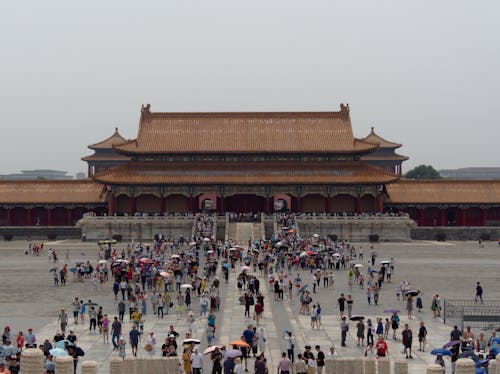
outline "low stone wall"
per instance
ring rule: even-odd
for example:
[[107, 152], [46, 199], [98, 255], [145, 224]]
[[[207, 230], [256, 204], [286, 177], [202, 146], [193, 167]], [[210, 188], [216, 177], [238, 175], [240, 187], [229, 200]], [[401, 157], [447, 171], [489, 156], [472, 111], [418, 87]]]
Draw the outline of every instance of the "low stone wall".
[[181, 235], [185, 238], [190, 238], [194, 223], [194, 216], [182, 216], [176, 217], [166, 216], [148, 216], [144, 217], [120, 216], [85, 216], [77, 222], [77, 226], [80, 227], [87, 240], [94, 240], [109, 239], [116, 235], [121, 235], [123, 240], [153, 240], [155, 234], [162, 234], [167, 238], [177, 238]]
[[442, 233], [444, 234], [445, 240], [462, 241], [477, 241], [483, 233], [490, 236], [490, 240], [496, 240], [500, 239], [500, 227], [415, 227], [411, 229], [411, 239], [416, 240], [438, 240], [438, 236]]
[[81, 239], [82, 231], [80, 227], [66, 226], [0, 226], [0, 240], [5, 240], [5, 236], [13, 235], [11, 240], [42, 240], [46, 241], [55, 239], [49, 239], [49, 235], [56, 235], [56, 240], [73, 239]]
[[377, 234], [379, 237], [379, 241], [411, 241], [410, 233], [412, 228], [416, 226], [415, 222], [408, 217], [369, 216], [371, 217], [358, 216], [346, 217], [340, 216], [316, 217], [313, 216], [309, 217], [296, 217], [296, 222], [302, 236], [311, 236], [316, 233], [322, 237], [329, 235], [337, 235], [337, 238], [352, 241], [368, 241], [371, 234]]

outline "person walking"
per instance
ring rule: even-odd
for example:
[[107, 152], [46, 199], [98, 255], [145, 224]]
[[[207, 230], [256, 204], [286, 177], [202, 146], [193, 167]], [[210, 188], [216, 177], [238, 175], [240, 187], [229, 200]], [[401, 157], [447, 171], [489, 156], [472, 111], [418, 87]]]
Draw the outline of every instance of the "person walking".
[[352, 313], [353, 303], [354, 301], [351, 295], [349, 294], [347, 297], [346, 301], [347, 307], [348, 317], [349, 319], [352, 315]]
[[290, 374], [292, 371], [292, 364], [291, 360], [287, 357], [287, 353], [283, 352], [282, 352], [280, 361], [278, 363], [277, 374]]
[[59, 324], [60, 322], [60, 327], [63, 335], [65, 335], [65, 330], [68, 323], [68, 316], [66, 313], [64, 308], [61, 308], [60, 315], [59, 313], [58, 320]]
[[112, 337], [112, 343], [114, 348], [112, 349], [117, 350], [118, 348], [118, 340], [121, 334], [121, 331], [122, 327], [121, 322], [117, 319], [119, 318], [115, 316], [111, 327]]
[[398, 313], [393, 313], [393, 314], [391, 317], [391, 327], [393, 331], [393, 339], [396, 340], [397, 340], [397, 331], [399, 327], [400, 320], [398, 315], [396, 314]]
[[110, 321], [106, 313], [103, 317], [102, 322], [101, 320], [102, 328], [103, 344], [109, 344], [109, 329]]
[[347, 334], [349, 327], [347, 322], [346, 321], [346, 316], [342, 317], [340, 326], [341, 330], [341, 346], [345, 347], [346, 345], [346, 340]]
[[321, 349], [319, 345], [317, 345], [316, 344], [315, 349], [317, 353], [316, 356], [317, 374], [322, 374], [323, 369], [325, 365], [325, 355], [323, 351]]
[[294, 354], [295, 340], [293, 336], [291, 331], [285, 330], [283, 338], [285, 342], [285, 349], [286, 347], [288, 357], [293, 364], [294, 362]]
[[137, 357], [137, 352], [140, 334], [140, 333], [135, 325], [132, 325], [132, 329], [129, 333], [129, 340], [131, 347], [132, 353], [134, 357]]
[[337, 305], [337, 306], [339, 309], [340, 318], [343, 318], [345, 309], [345, 305], [346, 299], [343, 293], [341, 293], [341, 295], [338, 300]]
[[357, 346], [359, 347], [363, 347], [364, 345], [364, 341], [365, 325], [362, 319], [360, 319], [357, 324], [356, 326], [357, 328]]
[[408, 294], [406, 302], [406, 307], [408, 315], [408, 319], [411, 320], [412, 318], [413, 302], [413, 298], [410, 294], [409, 296]]

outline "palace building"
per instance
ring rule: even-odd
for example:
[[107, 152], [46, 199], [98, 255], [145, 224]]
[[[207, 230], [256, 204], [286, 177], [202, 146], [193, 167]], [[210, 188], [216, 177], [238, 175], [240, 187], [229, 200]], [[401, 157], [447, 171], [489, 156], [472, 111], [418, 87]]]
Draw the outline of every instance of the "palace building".
[[339, 111], [325, 112], [176, 113], [152, 112], [149, 105], [142, 106], [137, 137], [128, 141], [116, 130], [109, 138], [89, 146], [94, 153], [81, 159], [88, 164], [88, 181], [0, 181], [0, 226], [71, 226], [87, 212], [110, 216], [161, 216], [171, 213], [195, 212], [208, 209], [219, 212], [260, 212], [271, 213], [277, 210], [347, 214], [405, 212], [421, 226], [485, 226], [500, 225], [500, 181], [413, 181], [401, 179], [403, 162], [409, 158], [395, 153], [401, 144], [385, 140], [372, 129], [368, 136], [360, 139], [353, 135], [349, 107], [341, 104]]

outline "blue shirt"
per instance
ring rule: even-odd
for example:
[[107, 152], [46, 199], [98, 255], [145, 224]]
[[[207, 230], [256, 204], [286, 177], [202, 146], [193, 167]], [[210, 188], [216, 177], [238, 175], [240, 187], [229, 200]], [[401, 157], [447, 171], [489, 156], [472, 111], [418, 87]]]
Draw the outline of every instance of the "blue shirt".
[[134, 345], [138, 345], [138, 344], [140, 333], [137, 329], [134, 329], [130, 331], [129, 335], [131, 344]]
[[252, 330], [248, 329], [244, 331], [243, 334], [245, 341], [246, 342], [247, 342], [251, 347], [254, 334]]

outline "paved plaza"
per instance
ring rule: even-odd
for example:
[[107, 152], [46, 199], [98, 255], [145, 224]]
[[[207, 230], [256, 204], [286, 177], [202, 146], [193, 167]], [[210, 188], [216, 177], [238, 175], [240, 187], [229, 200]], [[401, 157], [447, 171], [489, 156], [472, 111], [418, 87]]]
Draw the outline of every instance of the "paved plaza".
[[[376, 243], [375, 248], [378, 253], [377, 264], [380, 260], [394, 258], [395, 268], [391, 283], [385, 283], [380, 294], [379, 306], [368, 305], [365, 291], [355, 286], [349, 291], [345, 271], [334, 271], [335, 288], [323, 288], [323, 281], [313, 296], [313, 303], [320, 302], [322, 307], [322, 324], [320, 329], [311, 330], [309, 316], [299, 314], [299, 301], [294, 290], [292, 300], [274, 301], [265, 277], [259, 275], [261, 282], [261, 291], [265, 297], [264, 319], [261, 323], [268, 337], [265, 352], [271, 372], [275, 371], [277, 362], [284, 348], [283, 333], [285, 329], [292, 331], [296, 340], [295, 354], [302, 352], [305, 345], [320, 345], [325, 354], [332, 345], [339, 356], [352, 357], [361, 357], [363, 350], [356, 346], [356, 333], [355, 322], [351, 322], [346, 347], [340, 347], [340, 323], [336, 301], [341, 292], [354, 298], [353, 313], [375, 321], [376, 317], [391, 317], [384, 310], [390, 308], [401, 309], [401, 324], [409, 323], [413, 331], [414, 359], [409, 361], [410, 373], [425, 373], [425, 364], [433, 362], [434, 357], [426, 352], [418, 352], [418, 324], [423, 319], [429, 332], [426, 350], [442, 346], [447, 341], [452, 327], [433, 317], [430, 307], [433, 294], [438, 293], [441, 299], [474, 299], [476, 282], [480, 281], [484, 289], [484, 300], [500, 300], [500, 255], [500, 248], [495, 241], [484, 243], [484, 248], [480, 248], [477, 242], [429, 242], [420, 241], [407, 243]], [[112, 316], [116, 314], [117, 304], [113, 296], [111, 282], [105, 283], [103, 290], [94, 291], [88, 283], [73, 281], [71, 272], [66, 287], [54, 287], [50, 270], [55, 265], [48, 262], [47, 249], [52, 247], [58, 251], [61, 265], [67, 262], [71, 266], [77, 261], [97, 261], [98, 248], [95, 243], [72, 241], [45, 242], [45, 249], [39, 257], [24, 254], [29, 245], [27, 241], [0, 242], [1, 261], [0, 316], [0, 326], [10, 325], [14, 337], [20, 331], [26, 332], [29, 327], [33, 327], [40, 344], [45, 337], [51, 339], [58, 328], [56, 319], [59, 309], [64, 306], [71, 314], [71, 302], [76, 297], [102, 305], [105, 313]], [[221, 310], [215, 314], [217, 328], [215, 344], [226, 344], [235, 339], [239, 339], [245, 327], [255, 321], [244, 318], [244, 306], [240, 305], [235, 273], [230, 273], [229, 283], [221, 282], [222, 300]], [[95, 360], [100, 364], [99, 373], [109, 373], [109, 359], [118, 355], [111, 344], [103, 344], [100, 335], [90, 335], [87, 323], [74, 325], [70, 314], [70, 327], [75, 331], [80, 345], [86, 352], [84, 359]], [[148, 302], [148, 313], [146, 317], [145, 332], [155, 331], [160, 346], [165, 338], [167, 329], [172, 324], [182, 337], [188, 329], [186, 318], [177, 319], [173, 309], [163, 320], [150, 313], [152, 307]], [[408, 281], [413, 289], [420, 289], [423, 294], [423, 309], [421, 313], [414, 311], [414, 318], [408, 322], [404, 303], [397, 300], [395, 289], [403, 280]], [[193, 336], [202, 340], [201, 349], [207, 347], [205, 335], [206, 318], [197, 318]], [[404, 357], [400, 352], [401, 341], [395, 342], [389, 339], [389, 355], [398, 358]], [[368, 243], [354, 243], [356, 248], [363, 247], [364, 256], [363, 269], [367, 270], [370, 250]], [[312, 274], [308, 271], [299, 271], [304, 284], [308, 284], [312, 293]], [[199, 303], [194, 298], [193, 307], [195, 315], [199, 315]], [[212, 365], [207, 356], [204, 363], [205, 370], [211, 370]], [[124, 326], [127, 335], [130, 327], [126, 314]], [[143, 342], [139, 349], [139, 355], [146, 355]], [[248, 369], [253, 373], [253, 358], [248, 361]], [[292, 279], [296, 277], [297, 270], [292, 270]], [[67, 249], [70, 260], [65, 261]], [[485, 336], [490, 337], [490, 331], [485, 331]], [[131, 354], [128, 345], [127, 354]]]

